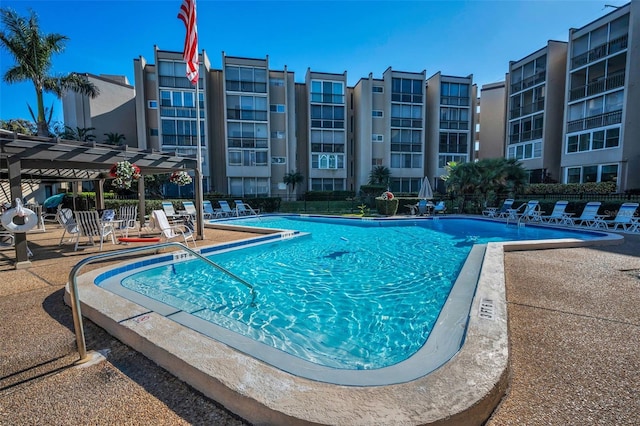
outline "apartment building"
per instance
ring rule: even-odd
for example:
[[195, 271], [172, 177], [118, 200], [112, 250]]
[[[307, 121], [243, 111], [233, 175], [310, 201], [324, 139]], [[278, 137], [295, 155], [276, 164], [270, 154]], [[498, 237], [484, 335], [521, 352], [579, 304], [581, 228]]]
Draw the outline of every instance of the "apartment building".
[[640, 122], [638, 114], [640, 110], [640, 35], [640, 2], [634, 1], [578, 29], [570, 29], [566, 81], [565, 108], [561, 162], [561, 180], [566, 183], [604, 182], [609, 181], [616, 182], [619, 192], [640, 188], [640, 143]]
[[439, 71], [427, 80], [427, 140], [428, 140], [425, 165], [425, 176], [429, 176], [432, 186], [436, 190], [444, 192], [444, 183], [439, 177], [446, 174], [446, 165], [450, 162], [464, 163], [472, 160], [472, 152], [474, 137], [474, 124], [473, 120], [477, 96], [472, 74], [466, 77], [442, 75]]
[[475, 122], [476, 144], [474, 148], [474, 160], [505, 157], [505, 141], [507, 94], [505, 81], [482, 85], [481, 89], [481, 93], [476, 106]]
[[97, 142], [104, 142], [107, 138], [104, 134], [117, 133], [125, 137], [123, 142], [128, 145], [134, 147], [138, 146], [137, 139], [135, 118], [135, 91], [133, 87], [125, 76], [105, 75], [97, 75], [86, 73], [80, 75], [86, 80], [94, 85], [99, 91], [100, 95], [95, 98], [91, 98], [87, 95], [69, 91], [64, 93], [62, 97], [63, 107], [63, 116], [65, 125], [74, 129], [79, 128], [95, 128], [92, 132]]
[[[202, 161], [203, 189], [206, 192], [210, 190], [210, 166], [209, 145], [205, 142], [209, 140], [209, 110], [205, 95], [208, 91], [208, 74], [210, 63], [205, 52], [200, 55], [200, 67], [197, 97], [195, 88], [186, 77], [185, 64], [181, 53], [160, 50], [156, 45], [154, 49], [155, 64], [148, 64], [143, 57], [134, 60], [135, 89], [136, 93], [136, 119], [138, 147], [142, 149], [151, 149], [164, 152], [174, 152], [180, 156], [190, 156], [197, 157], [197, 126], [200, 126], [200, 149]], [[165, 186], [165, 194], [169, 196], [193, 196], [193, 184], [182, 187], [170, 184]], [[196, 98], [199, 105], [196, 109]], [[196, 112], [199, 108], [199, 118]]]
[[558, 41], [549, 41], [546, 46], [518, 61], [510, 62], [507, 78], [508, 104], [506, 157], [518, 159], [529, 174], [529, 183], [538, 183], [560, 180], [560, 157], [562, 141], [562, 120], [564, 107], [567, 43]]
[[368, 183], [371, 170], [378, 165], [388, 167], [391, 173], [389, 187], [392, 192], [418, 192], [425, 175], [426, 145], [425, 141], [426, 105], [426, 71], [412, 72], [396, 71], [390, 67], [383, 72], [382, 79], [374, 79], [372, 74], [358, 81], [354, 88], [355, 150], [355, 188]]

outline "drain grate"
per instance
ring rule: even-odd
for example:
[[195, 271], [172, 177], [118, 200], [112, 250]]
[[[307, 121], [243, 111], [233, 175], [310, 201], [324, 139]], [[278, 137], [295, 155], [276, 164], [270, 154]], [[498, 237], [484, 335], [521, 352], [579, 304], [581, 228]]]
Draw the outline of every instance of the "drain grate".
[[493, 300], [481, 298], [480, 302], [479, 313], [479, 317], [485, 319], [494, 320], [495, 316], [495, 308]]

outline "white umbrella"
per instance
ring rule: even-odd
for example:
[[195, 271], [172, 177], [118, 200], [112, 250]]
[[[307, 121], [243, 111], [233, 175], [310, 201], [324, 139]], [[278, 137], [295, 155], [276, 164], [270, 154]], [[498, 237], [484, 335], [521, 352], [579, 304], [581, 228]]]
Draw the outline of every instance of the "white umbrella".
[[423, 179], [422, 185], [418, 194], [418, 198], [421, 199], [433, 199], [433, 193], [428, 176]]

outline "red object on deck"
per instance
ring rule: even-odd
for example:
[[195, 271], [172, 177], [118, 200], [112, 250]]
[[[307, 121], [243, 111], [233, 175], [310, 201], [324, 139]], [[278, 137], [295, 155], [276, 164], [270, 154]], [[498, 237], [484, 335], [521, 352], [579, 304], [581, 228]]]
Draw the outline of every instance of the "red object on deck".
[[128, 243], [149, 242], [158, 242], [160, 241], [160, 237], [119, 237], [118, 240], [119, 242]]

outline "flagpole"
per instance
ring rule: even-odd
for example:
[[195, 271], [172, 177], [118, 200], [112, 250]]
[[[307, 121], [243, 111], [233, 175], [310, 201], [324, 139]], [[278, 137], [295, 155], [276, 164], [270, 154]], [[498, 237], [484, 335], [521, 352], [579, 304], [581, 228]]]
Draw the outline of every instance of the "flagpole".
[[196, 183], [195, 187], [196, 207], [197, 212], [196, 225], [197, 229], [196, 232], [199, 239], [204, 239], [204, 231], [203, 194], [202, 160], [201, 147], [200, 113], [199, 96], [199, 80], [200, 74], [198, 71], [198, 76], [196, 80], [195, 91], [196, 113], [196, 119], [197, 155], [197, 164], [195, 172]]

